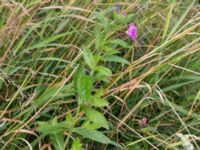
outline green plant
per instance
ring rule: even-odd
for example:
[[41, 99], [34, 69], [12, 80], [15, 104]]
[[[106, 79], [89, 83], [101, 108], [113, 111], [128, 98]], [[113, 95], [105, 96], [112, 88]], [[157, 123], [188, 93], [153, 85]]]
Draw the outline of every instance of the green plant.
[[[161, 1], [144, 0], [132, 1], [128, 0], [121, 2], [114, 0], [105, 1], [101, 0], [86, 0], [82, 1], [74, 0], [65, 1], [61, 0], [48, 1], [36, 0], [2, 0], [0, 4], [0, 104], [0, 149], [53, 149], [60, 150], [69, 149], [73, 150], [94, 149], [174, 149], [184, 148], [199, 149], [199, 112], [200, 86], [199, 69], [200, 63], [199, 58], [200, 54], [199, 35], [199, 6], [197, 1], [183, 1], [179, 0]], [[137, 33], [137, 38], [131, 38], [127, 31], [132, 26]], [[133, 22], [134, 26], [129, 24]]]

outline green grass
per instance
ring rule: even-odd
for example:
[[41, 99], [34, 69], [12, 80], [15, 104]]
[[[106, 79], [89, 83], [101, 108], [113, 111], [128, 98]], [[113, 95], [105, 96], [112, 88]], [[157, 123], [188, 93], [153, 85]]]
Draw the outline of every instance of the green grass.
[[[142, 149], [175, 150], [179, 149], [192, 150], [200, 149], [200, 53], [200, 6], [198, 1], [172, 0], [167, 1], [139, 0], [134, 1], [128, 0], [121, 1], [109, 0], [66, 0], [43, 1], [39, 0], [2, 0], [0, 4], [0, 148], [8, 150], [49, 149], [62, 150], [67, 149], [76, 150], [89, 149], [110, 150], [119, 149], [136, 150]], [[130, 22], [134, 22], [138, 30], [137, 41], [132, 41], [125, 33], [129, 26]], [[115, 12], [118, 5], [127, 15]], [[144, 122], [146, 117], [148, 121]]]

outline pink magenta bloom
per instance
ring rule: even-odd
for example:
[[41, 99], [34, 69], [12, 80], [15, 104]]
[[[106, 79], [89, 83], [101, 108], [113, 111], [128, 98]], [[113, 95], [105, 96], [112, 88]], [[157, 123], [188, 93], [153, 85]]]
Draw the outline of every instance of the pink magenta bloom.
[[140, 127], [144, 127], [147, 126], [148, 122], [148, 118], [146, 117], [142, 118], [140, 121], [139, 119], [139, 123]]
[[122, 16], [126, 17], [125, 16], [127, 15], [126, 12], [123, 11], [122, 14]]
[[121, 10], [121, 7], [117, 7], [116, 12], [119, 14]]
[[135, 41], [137, 37], [137, 28], [134, 24], [134, 23], [131, 22], [129, 28], [126, 32], [126, 34], [130, 37], [131, 37], [132, 40]]

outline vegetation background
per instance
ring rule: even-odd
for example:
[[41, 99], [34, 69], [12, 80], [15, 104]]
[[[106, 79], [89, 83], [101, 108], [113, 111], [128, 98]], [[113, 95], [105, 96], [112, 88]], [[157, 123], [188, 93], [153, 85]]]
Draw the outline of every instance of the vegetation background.
[[[133, 150], [166, 149], [164, 150], [178, 149], [195, 150], [200, 148], [200, 42], [200, 5], [198, 0], [100, 0], [0, 0], [0, 150], [22, 150], [49, 149], [62, 150], [66, 149], [77, 150], [90, 149], [99, 150], [126, 149]], [[135, 24], [138, 32], [136, 41], [132, 41], [130, 37], [125, 33], [128, 29], [131, 22]]]

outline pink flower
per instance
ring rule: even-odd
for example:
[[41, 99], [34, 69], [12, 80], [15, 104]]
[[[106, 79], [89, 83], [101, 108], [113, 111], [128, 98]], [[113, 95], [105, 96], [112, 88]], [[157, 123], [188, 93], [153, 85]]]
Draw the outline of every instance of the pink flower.
[[134, 24], [134, 23], [131, 22], [129, 28], [126, 32], [126, 34], [130, 37], [131, 37], [132, 40], [135, 41], [137, 37], [137, 28]]
[[116, 10], [117, 13], [119, 14], [121, 10], [121, 7], [119, 5]]
[[145, 127], [148, 123], [148, 119], [149, 118], [146, 117], [142, 118], [140, 121], [139, 119], [139, 123], [140, 127]]
[[123, 11], [122, 14], [122, 16], [126, 17], [125, 16], [127, 15], [126, 12]]
[[119, 14], [120, 14], [125, 17], [127, 15], [125, 11], [122, 11], [121, 6], [118, 6], [116, 9], [116, 13]]

